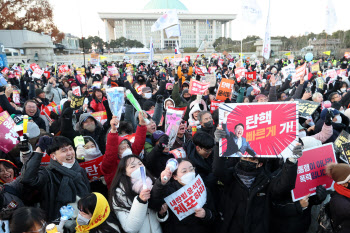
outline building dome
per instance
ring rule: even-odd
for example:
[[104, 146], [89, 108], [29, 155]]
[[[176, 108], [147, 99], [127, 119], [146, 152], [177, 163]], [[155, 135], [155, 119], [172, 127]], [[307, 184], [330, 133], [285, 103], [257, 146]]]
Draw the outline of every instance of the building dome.
[[144, 10], [154, 10], [158, 11], [161, 10], [176, 9], [179, 11], [188, 11], [187, 7], [181, 2], [178, 0], [151, 0], [149, 3], [148, 2], [144, 8]]

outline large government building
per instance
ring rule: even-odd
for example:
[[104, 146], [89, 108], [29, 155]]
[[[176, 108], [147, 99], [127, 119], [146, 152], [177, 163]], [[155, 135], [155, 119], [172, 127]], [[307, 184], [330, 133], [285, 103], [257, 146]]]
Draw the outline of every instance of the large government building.
[[[236, 14], [201, 14], [189, 12], [185, 5], [178, 0], [151, 0], [144, 8], [142, 11], [138, 12], [114, 13], [104, 12], [106, 13], [99, 13], [100, 18], [104, 21], [106, 33], [106, 42], [121, 37], [139, 41], [148, 47], [151, 36], [154, 44], [154, 48], [162, 49], [167, 48], [174, 48], [176, 39], [178, 40], [180, 48], [190, 47], [194, 47], [198, 48], [205, 39], [209, 42], [213, 42], [218, 38], [224, 36], [226, 37], [231, 36], [232, 28], [230, 22], [236, 18]], [[177, 9], [181, 31], [181, 37], [171, 38], [167, 38], [164, 30], [151, 32], [151, 27], [161, 15], [165, 13], [169, 9]]]

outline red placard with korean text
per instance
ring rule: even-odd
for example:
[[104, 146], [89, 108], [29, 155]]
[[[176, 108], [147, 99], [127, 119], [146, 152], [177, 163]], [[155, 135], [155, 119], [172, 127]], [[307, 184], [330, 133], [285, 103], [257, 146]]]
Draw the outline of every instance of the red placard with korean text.
[[306, 63], [303, 64], [305, 65], [302, 65], [296, 68], [295, 71], [295, 73], [296, 71], [295, 76], [292, 77], [292, 82], [295, 82], [301, 79], [302, 77], [303, 79], [306, 74]]
[[197, 67], [195, 67], [195, 72], [196, 74], [201, 76], [205, 76], [205, 75], [202, 70], [201, 68]]
[[87, 174], [89, 180], [98, 180], [102, 175], [101, 171], [100, 170], [100, 166], [102, 162], [104, 155], [103, 155], [99, 157], [93, 160], [92, 160], [85, 162], [79, 163], [80, 167], [84, 168], [86, 170]]
[[100, 112], [95, 112], [91, 113], [92, 116], [103, 125], [107, 120], [107, 116], [106, 111], [98, 111]]
[[31, 67], [32, 71], [35, 71], [35, 69], [40, 69], [40, 66], [35, 63], [31, 63], [33, 64], [30, 64], [30, 69]]
[[202, 179], [199, 174], [192, 181], [164, 199], [169, 208], [177, 217], [180, 221], [190, 215], [195, 213], [195, 209], [202, 208], [206, 202], [207, 198], [207, 193], [206, 188]]
[[[225, 103], [220, 105], [219, 109], [219, 123], [226, 132], [227, 136], [220, 140], [220, 156], [229, 157], [237, 157], [255, 155], [262, 157], [274, 158], [279, 157], [288, 157], [292, 156], [292, 149], [298, 141], [298, 132], [297, 128], [298, 122], [298, 102], [275, 102], [273, 103], [255, 103], [243, 104]], [[240, 148], [237, 147], [240, 143]]]
[[218, 109], [220, 103], [222, 103], [225, 101], [219, 100], [218, 101], [212, 100], [210, 106], [210, 112], [212, 113], [217, 109]]
[[195, 95], [202, 94], [209, 88], [209, 83], [203, 83], [199, 81], [192, 79], [191, 79], [190, 83], [189, 92], [191, 95]]
[[247, 72], [246, 71], [245, 76], [247, 80], [248, 81], [256, 81], [256, 71], [252, 71], [254, 72]]
[[234, 80], [223, 78], [222, 78], [217, 92], [216, 99], [219, 100], [225, 101], [227, 98], [231, 99], [233, 86], [234, 84]]
[[245, 71], [246, 71], [244, 67], [240, 67], [235, 69], [235, 75], [238, 83], [239, 81], [240, 83], [241, 78], [245, 77]]
[[307, 149], [303, 151], [303, 155], [298, 160], [298, 172], [295, 187], [291, 192], [292, 192], [293, 201], [297, 201], [303, 198], [309, 194], [314, 195], [316, 194], [316, 186], [323, 185], [327, 189], [331, 188], [333, 184], [333, 180], [325, 174], [325, 170], [326, 164], [331, 163], [337, 163], [333, 147], [333, 143], [329, 143], [319, 147]]

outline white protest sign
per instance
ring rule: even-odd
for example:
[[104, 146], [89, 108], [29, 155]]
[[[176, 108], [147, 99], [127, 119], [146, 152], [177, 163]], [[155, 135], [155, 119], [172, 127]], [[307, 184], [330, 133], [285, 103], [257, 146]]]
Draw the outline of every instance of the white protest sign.
[[196, 209], [202, 208], [206, 202], [207, 198], [207, 193], [206, 188], [202, 179], [198, 174], [195, 179], [185, 186], [175, 192], [164, 199], [168, 206], [178, 218], [180, 221], [190, 215], [194, 213]]
[[232, 62], [230, 62], [228, 66], [228, 68], [233, 68], [235, 64]]
[[287, 66], [282, 68], [282, 72], [284, 77], [286, 78], [290, 75], [292, 75], [292, 77], [294, 76], [296, 72], [295, 69], [295, 65], [293, 64], [291, 64]]
[[209, 87], [214, 87], [216, 84], [216, 79], [215, 74], [206, 74], [203, 78], [202, 76], [201, 82], [208, 83], [210, 84]]
[[76, 86], [72, 87], [72, 93], [76, 96], [81, 96], [80, 86], [79, 88], [79, 86]]
[[93, 69], [94, 74], [101, 74], [101, 67], [100, 66], [96, 66], [94, 70]]
[[38, 68], [37, 67], [34, 71], [33, 75], [31, 76], [34, 78], [40, 79], [42, 75], [44, 72], [45, 71]]
[[295, 71], [296, 72], [292, 79], [292, 82], [295, 82], [301, 79], [302, 78], [304, 78], [306, 69], [306, 63], [303, 64], [305, 65], [302, 65], [296, 68]]

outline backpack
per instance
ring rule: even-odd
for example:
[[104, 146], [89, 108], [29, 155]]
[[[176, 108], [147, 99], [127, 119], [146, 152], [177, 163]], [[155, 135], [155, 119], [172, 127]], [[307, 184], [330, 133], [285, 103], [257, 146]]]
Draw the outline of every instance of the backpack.
[[330, 205], [329, 201], [328, 203], [324, 204], [321, 208], [318, 216], [317, 221], [319, 224], [317, 231], [317, 233], [334, 233], [338, 232], [339, 228], [338, 227], [334, 227], [334, 223], [331, 216]]

